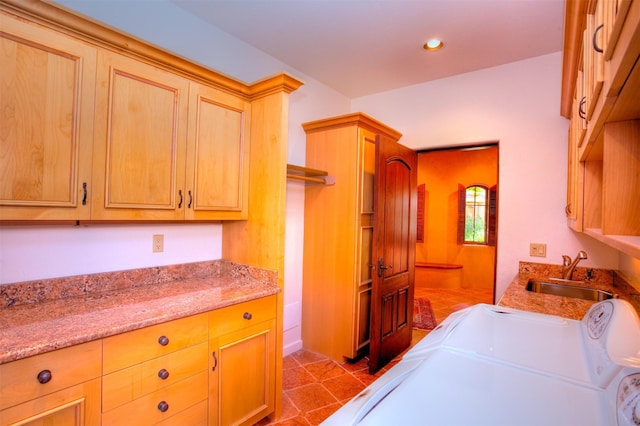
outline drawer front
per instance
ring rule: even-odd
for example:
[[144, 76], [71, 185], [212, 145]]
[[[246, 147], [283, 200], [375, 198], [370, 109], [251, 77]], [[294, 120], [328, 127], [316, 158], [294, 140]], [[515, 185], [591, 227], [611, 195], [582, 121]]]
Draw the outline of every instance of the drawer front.
[[128, 367], [174, 352], [181, 349], [207, 341], [207, 314], [200, 314], [117, 335], [103, 339], [103, 373], [107, 374]]
[[90, 342], [58, 350], [0, 365], [0, 410], [17, 404], [32, 399], [99, 377], [101, 373], [101, 360], [102, 348], [101, 341]]
[[207, 384], [208, 375], [206, 370], [167, 387], [147, 395], [102, 414], [102, 426], [119, 425], [134, 425], [139, 426], [156, 424], [167, 420], [180, 413], [197, 403], [206, 400], [208, 395]]
[[212, 311], [209, 315], [209, 333], [210, 337], [215, 337], [246, 328], [267, 320], [275, 318], [276, 306], [276, 295], [266, 297], [234, 305]]
[[128, 368], [103, 376], [103, 411], [107, 411], [180, 381], [199, 372], [207, 369], [208, 361], [208, 346], [205, 342]]
[[200, 426], [209, 424], [207, 418], [208, 414], [207, 407], [207, 401], [203, 401], [161, 422], [156, 424], [156, 426], [174, 426], [178, 425], [183, 426]]

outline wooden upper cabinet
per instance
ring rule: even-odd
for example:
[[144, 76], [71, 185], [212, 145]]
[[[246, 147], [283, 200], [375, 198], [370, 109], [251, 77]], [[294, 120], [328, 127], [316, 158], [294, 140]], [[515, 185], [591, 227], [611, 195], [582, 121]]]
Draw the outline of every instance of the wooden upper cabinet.
[[145, 219], [164, 220], [175, 220], [184, 218], [184, 207], [189, 201], [184, 182], [184, 174], [189, 83], [187, 79], [139, 61], [109, 51], [99, 51], [96, 98], [96, 114], [93, 167], [92, 220], [110, 219], [135, 220]]
[[187, 219], [247, 219], [249, 173], [248, 160], [249, 159], [250, 103], [241, 99], [204, 85], [192, 82], [190, 86], [186, 172], [186, 182], [188, 203], [185, 215]]
[[94, 97], [96, 48], [75, 39], [14, 18], [0, 12], [2, 27], [0, 38], [0, 106], [2, 113], [0, 131], [0, 220], [75, 220], [88, 219], [90, 214], [89, 202], [85, 198], [85, 188], [90, 182]]

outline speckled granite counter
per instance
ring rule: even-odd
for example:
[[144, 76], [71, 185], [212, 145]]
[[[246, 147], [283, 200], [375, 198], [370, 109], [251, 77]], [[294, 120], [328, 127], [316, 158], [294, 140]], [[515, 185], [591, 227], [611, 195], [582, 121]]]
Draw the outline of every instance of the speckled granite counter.
[[[561, 266], [524, 262], [520, 262], [518, 275], [513, 281], [499, 300], [498, 305], [535, 312], [551, 314], [573, 319], [581, 319], [595, 302], [574, 298], [551, 295], [527, 291], [526, 286], [529, 278], [542, 279], [561, 276]], [[573, 280], [584, 281], [584, 286], [610, 292], [617, 295], [622, 299], [629, 301], [640, 314], [640, 293], [620, 275], [614, 271], [591, 268], [577, 267], [574, 273]]]
[[0, 285], [0, 364], [159, 323], [279, 293], [276, 272], [220, 260], [214, 261], [81, 276], [4, 285]]

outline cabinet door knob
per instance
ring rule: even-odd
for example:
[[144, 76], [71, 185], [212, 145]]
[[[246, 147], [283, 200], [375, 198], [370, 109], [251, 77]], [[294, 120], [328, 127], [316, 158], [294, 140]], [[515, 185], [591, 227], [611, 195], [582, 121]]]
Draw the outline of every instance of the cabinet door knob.
[[38, 373], [37, 378], [38, 382], [42, 384], [45, 384], [49, 382], [52, 378], [52, 374], [50, 370], [42, 370], [42, 371]]
[[181, 208], [182, 206], [183, 201], [183, 197], [182, 190], [179, 190], [179, 201], [178, 208]]
[[165, 336], [163, 335], [158, 338], [158, 343], [162, 346], [167, 346], [169, 343], [169, 339]]
[[158, 377], [162, 379], [162, 380], [166, 380], [169, 376], [169, 372], [165, 369], [160, 369], [158, 373]]
[[243, 314], [243, 318], [246, 320], [251, 320], [252, 318], [252, 314], [250, 312], [246, 312]]
[[159, 411], [163, 412], [163, 413], [167, 411], [169, 409], [169, 405], [166, 401], [163, 401], [159, 402], [157, 407]]

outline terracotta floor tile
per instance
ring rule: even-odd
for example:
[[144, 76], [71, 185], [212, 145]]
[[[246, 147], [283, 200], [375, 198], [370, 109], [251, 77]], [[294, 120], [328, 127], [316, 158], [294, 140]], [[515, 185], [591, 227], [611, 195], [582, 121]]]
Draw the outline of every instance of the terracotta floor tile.
[[276, 423], [270, 423], [271, 426], [310, 426], [309, 422], [303, 417], [299, 416], [297, 417], [280, 421]]
[[301, 366], [293, 368], [287, 369], [286, 372], [283, 372], [283, 390], [288, 390], [316, 382], [318, 378], [314, 378], [304, 367]]
[[300, 367], [301, 364], [291, 355], [290, 355], [283, 358], [283, 370], [286, 370], [291, 368]]
[[342, 368], [350, 372], [368, 369], [368, 358], [364, 357], [359, 360], [355, 362], [353, 362], [345, 361], [340, 364]]
[[323, 381], [322, 385], [327, 388], [332, 395], [339, 401], [341, 401], [352, 398], [366, 387], [362, 382], [350, 374], [345, 374], [345, 375], [336, 377]]
[[328, 418], [332, 414], [339, 409], [343, 405], [336, 403], [316, 410], [311, 411], [306, 414], [305, 418], [310, 425], [314, 426], [318, 425]]
[[323, 381], [327, 379], [345, 374], [346, 370], [333, 360], [324, 360], [304, 365], [304, 368], [318, 381]]
[[291, 354], [294, 359], [302, 365], [320, 361], [327, 359], [327, 357], [307, 350], [303, 349]]
[[303, 413], [318, 409], [337, 402], [337, 400], [323, 385], [316, 383], [311, 384], [286, 391], [285, 393], [291, 400], [294, 405]]

